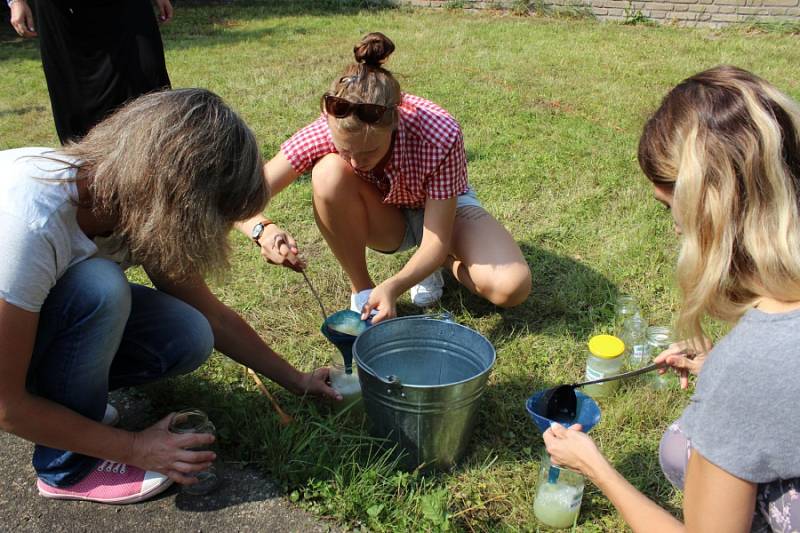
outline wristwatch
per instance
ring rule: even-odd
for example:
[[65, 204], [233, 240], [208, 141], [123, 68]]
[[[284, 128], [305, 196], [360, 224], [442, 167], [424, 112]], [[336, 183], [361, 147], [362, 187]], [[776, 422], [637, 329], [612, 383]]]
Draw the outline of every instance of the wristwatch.
[[266, 227], [275, 223], [267, 219], [261, 221], [254, 226], [251, 231], [251, 237], [254, 242], [256, 246], [260, 246], [259, 240], [264, 231]]

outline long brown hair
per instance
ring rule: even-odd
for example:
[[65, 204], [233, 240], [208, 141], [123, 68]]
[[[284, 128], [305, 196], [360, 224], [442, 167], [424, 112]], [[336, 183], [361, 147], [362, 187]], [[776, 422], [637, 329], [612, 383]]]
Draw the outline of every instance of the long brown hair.
[[800, 210], [798, 206], [800, 187], [800, 109], [797, 104], [766, 81], [751, 73], [732, 66], [719, 66], [692, 76], [670, 91], [655, 114], [648, 120], [640, 140], [638, 156], [641, 168], [653, 183], [674, 186], [673, 210], [682, 230], [682, 241], [677, 273], [684, 301], [677, 325], [685, 334], [696, 335], [702, 332], [701, 321], [705, 314], [730, 321], [735, 320], [762, 295], [789, 301], [800, 301]]
[[[375, 32], [365, 35], [353, 50], [355, 61], [346, 68], [341, 76], [332, 83], [329, 93], [353, 102], [376, 104], [391, 107], [398, 105], [401, 99], [401, 92], [399, 83], [383, 65], [395, 49], [394, 43], [382, 33]], [[397, 112], [386, 113], [376, 124], [366, 124], [353, 115], [342, 118], [334, 118], [339, 128], [351, 132], [372, 128], [395, 128], [397, 119]]]
[[78, 160], [79, 176], [87, 178], [92, 198], [92, 209], [97, 215], [117, 217], [116, 231], [128, 244], [134, 259], [146, 267], [174, 279], [182, 279], [193, 274], [207, 274], [227, 268], [229, 251], [228, 234], [234, 222], [254, 216], [263, 210], [269, 198], [269, 189], [263, 177], [263, 166], [258, 145], [252, 131], [215, 93], [202, 89], [183, 89], [158, 92], [143, 96], [127, 104], [96, 126], [79, 142], [65, 146], [60, 152]]

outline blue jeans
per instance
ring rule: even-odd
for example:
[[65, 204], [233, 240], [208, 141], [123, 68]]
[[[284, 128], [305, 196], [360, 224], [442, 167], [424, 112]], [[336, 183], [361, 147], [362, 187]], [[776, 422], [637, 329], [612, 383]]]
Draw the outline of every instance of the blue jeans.
[[[193, 371], [207, 359], [213, 349], [214, 339], [209, 323], [201, 313], [186, 303], [157, 290], [129, 283], [117, 264], [103, 259], [94, 258], [79, 263], [68, 269], [51, 290], [41, 310], [33, 355], [27, 377], [27, 387], [30, 392], [60, 404], [88, 418], [100, 421], [104, 415], [109, 390], [142, 384]], [[36, 444], [33, 456], [33, 465], [40, 479], [49, 485], [62, 487], [75, 484], [91, 471], [99, 459]]]

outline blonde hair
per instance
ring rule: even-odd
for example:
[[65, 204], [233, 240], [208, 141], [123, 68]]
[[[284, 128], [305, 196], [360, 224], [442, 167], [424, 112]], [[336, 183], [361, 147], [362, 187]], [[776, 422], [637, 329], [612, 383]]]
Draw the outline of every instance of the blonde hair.
[[66, 145], [60, 152], [78, 160], [78, 177], [86, 179], [92, 195], [92, 207], [94, 214], [117, 217], [115, 232], [128, 243], [133, 259], [146, 267], [174, 279], [184, 279], [193, 274], [205, 275], [227, 268], [229, 252], [228, 235], [234, 222], [254, 216], [263, 210], [269, 198], [269, 189], [263, 177], [263, 166], [258, 145], [252, 131], [215, 93], [202, 89], [182, 89], [149, 94], [130, 102], [96, 126], [79, 142]]
[[638, 158], [644, 172], [653, 183], [674, 186], [673, 211], [682, 231], [682, 243], [676, 271], [684, 302], [678, 319], [678, 330], [691, 337], [702, 334], [702, 320], [705, 315], [734, 322], [762, 295], [789, 301], [800, 301], [800, 217], [798, 206], [800, 171], [800, 109], [795, 102], [764, 80], [744, 70], [729, 66], [720, 66], [688, 78], [670, 91], [657, 111], [647, 122], [640, 140]]
[[[374, 32], [365, 35], [353, 49], [355, 62], [349, 65], [338, 79], [332, 83], [329, 93], [355, 103], [366, 103], [394, 107], [400, 104], [402, 94], [399, 83], [383, 65], [395, 49], [394, 43], [382, 33]], [[367, 124], [358, 119], [354, 114], [341, 118], [333, 118], [339, 128], [348, 132], [355, 132], [377, 128], [394, 128], [397, 123], [397, 111], [388, 112], [375, 124]]]

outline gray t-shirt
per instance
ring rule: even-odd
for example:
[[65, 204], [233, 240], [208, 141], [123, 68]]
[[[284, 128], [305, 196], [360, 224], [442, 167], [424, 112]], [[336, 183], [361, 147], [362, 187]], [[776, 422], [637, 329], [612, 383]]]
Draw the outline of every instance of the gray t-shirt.
[[94, 256], [103, 256], [121, 263], [127, 263], [127, 248], [120, 248], [118, 238], [91, 241], [79, 227], [77, 221], [77, 188], [74, 181], [75, 169], [62, 162], [46, 159], [39, 156], [71, 161], [48, 148], [22, 148], [0, 152], [0, 272], [0, 299], [30, 312], [38, 312], [55, 283], [70, 266]]
[[747, 311], [734, 328], [713, 349], [703, 367], [689, 406], [685, 410], [679, 422], [692, 444], [707, 460], [731, 474], [747, 481], [759, 483], [800, 477], [800, 459], [797, 455], [797, 446], [800, 441], [800, 418], [797, 414], [795, 401], [800, 400], [800, 310], [775, 315], [752, 309]]

